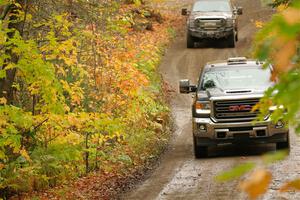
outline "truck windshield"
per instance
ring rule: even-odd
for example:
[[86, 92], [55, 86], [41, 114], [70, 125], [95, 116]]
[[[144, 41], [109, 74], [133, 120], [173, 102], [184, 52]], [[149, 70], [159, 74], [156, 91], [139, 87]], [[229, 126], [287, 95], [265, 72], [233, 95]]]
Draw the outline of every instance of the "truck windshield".
[[197, 1], [194, 5], [192, 11], [197, 12], [230, 12], [231, 10], [230, 5], [228, 1]]
[[273, 84], [270, 80], [271, 74], [270, 69], [264, 69], [256, 67], [242, 67], [236, 68], [238, 67], [229, 68], [216, 68], [206, 72], [205, 73], [202, 80], [201, 87], [204, 90], [210, 88], [219, 88], [223, 90], [247, 89], [260, 89], [265, 90]]

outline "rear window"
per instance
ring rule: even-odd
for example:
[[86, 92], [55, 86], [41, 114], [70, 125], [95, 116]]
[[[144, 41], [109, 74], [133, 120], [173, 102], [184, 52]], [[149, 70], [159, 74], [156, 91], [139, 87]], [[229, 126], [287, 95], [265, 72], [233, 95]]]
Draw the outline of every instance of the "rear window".
[[204, 73], [201, 85], [202, 90], [205, 90], [209, 88], [219, 88], [223, 90], [248, 89], [261, 89], [265, 90], [272, 85], [272, 82], [270, 81], [271, 73], [270, 69], [264, 69], [256, 67], [247, 67], [219, 68], [213, 68], [208, 71]]
[[231, 10], [230, 3], [227, 1], [199, 1], [195, 3], [192, 10], [193, 11], [198, 12], [196, 11], [203, 12], [230, 12]]

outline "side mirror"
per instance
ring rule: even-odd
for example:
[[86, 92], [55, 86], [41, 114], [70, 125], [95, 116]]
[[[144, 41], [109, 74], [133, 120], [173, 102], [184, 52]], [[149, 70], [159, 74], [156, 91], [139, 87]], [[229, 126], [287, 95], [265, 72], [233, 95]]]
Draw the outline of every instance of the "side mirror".
[[242, 15], [243, 13], [243, 8], [241, 7], [237, 7], [237, 13], [238, 15]]
[[181, 12], [181, 15], [185, 16], [189, 14], [188, 13], [187, 8], [183, 8]]
[[187, 79], [183, 79], [185, 80], [180, 80], [179, 85], [180, 94], [181, 93], [183, 93], [187, 94], [192, 92], [196, 92], [197, 88], [197, 86], [195, 85], [190, 85], [190, 81]]

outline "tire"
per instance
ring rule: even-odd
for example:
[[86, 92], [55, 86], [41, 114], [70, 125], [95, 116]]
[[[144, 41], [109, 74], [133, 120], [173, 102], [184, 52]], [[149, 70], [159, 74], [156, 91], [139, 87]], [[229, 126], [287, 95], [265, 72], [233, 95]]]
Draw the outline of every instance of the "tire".
[[289, 151], [290, 150], [290, 146], [289, 133], [287, 133], [287, 141], [285, 142], [277, 142], [276, 145], [276, 150], [288, 150]]
[[194, 154], [196, 159], [208, 157], [208, 146], [198, 146], [196, 142], [196, 138], [194, 137], [193, 137], [194, 149]]
[[195, 41], [193, 37], [193, 36], [190, 35], [190, 33], [187, 33], [187, 48], [194, 48], [194, 45]]
[[239, 35], [238, 37], [239, 33], [238, 35], [238, 29], [236, 25], [235, 30], [235, 35], [236, 43], [239, 39]]
[[234, 30], [229, 36], [227, 39], [227, 41], [228, 47], [233, 48], [235, 47], [236, 40], [236, 38], [237, 40], [236, 35]]

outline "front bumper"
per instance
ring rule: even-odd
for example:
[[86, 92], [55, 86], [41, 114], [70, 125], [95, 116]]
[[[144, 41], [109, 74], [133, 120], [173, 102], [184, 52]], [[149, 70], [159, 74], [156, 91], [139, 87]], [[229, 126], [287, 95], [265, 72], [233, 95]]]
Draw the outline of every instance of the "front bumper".
[[189, 34], [194, 37], [202, 39], [207, 38], [216, 39], [223, 38], [227, 37], [233, 33], [233, 28], [221, 28], [209, 30], [192, 28], [189, 28], [188, 31]]
[[[269, 120], [261, 122], [239, 122], [221, 123], [217, 123], [213, 122], [210, 118], [193, 118], [193, 134], [197, 141], [197, 145], [208, 146], [230, 143], [270, 143], [283, 142], [287, 141], [288, 130], [283, 127], [276, 127], [276, 125]], [[206, 128], [205, 132], [199, 128], [200, 125], [204, 125]]]

